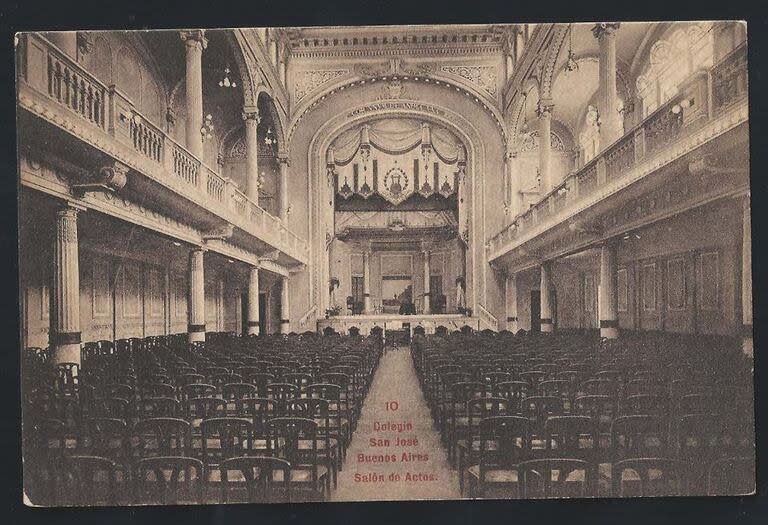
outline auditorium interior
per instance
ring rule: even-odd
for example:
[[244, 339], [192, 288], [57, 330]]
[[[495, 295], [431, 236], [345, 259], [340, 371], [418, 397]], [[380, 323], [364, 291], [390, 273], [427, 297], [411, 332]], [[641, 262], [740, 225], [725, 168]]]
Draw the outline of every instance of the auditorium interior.
[[746, 24], [738, 22], [532, 24], [314, 27], [19, 33], [16, 47], [19, 208], [19, 262], [25, 503], [33, 505], [111, 505], [231, 502], [751, 494], [754, 490], [752, 284]]

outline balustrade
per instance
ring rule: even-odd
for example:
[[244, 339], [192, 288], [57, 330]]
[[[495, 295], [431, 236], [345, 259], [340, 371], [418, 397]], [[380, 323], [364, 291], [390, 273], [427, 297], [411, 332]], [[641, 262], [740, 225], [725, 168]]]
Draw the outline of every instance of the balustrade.
[[747, 95], [747, 44], [743, 44], [730, 53], [716, 65], [712, 68], [712, 86], [713, 106], [716, 111], [720, 111], [741, 99]]
[[174, 143], [172, 152], [173, 156], [173, 173], [184, 182], [194, 186], [198, 186], [198, 175], [200, 167], [200, 162], [189, 153], [178, 145]]
[[162, 162], [163, 150], [163, 133], [147, 122], [137, 118], [130, 121], [130, 133], [134, 149], [143, 155], [157, 162]]
[[206, 197], [198, 201], [203, 205], [221, 203], [210, 208], [217, 214], [230, 213], [259, 230], [259, 236], [269, 238], [281, 249], [294, 254], [299, 251], [304, 257], [308, 251], [307, 243], [285, 227], [280, 220], [253, 203], [229, 181], [203, 163], [167, 134], [144, 117], [124, 94], [113, 87], [107, 87], [41, 35], [26, 35], [21, 42], [20, 80], [24, 89], [29, 88], [43, 95], [54, 104], [82, 117], [86, 125], [98, 128], [139, 155], [158, 163], [158, 169], [145, 174], [151, 177], [169, 177]]
[[105, 104], [107, 88], [97, 80], [92, 77], [64, 54], [51, 45], [47, 50], [47, 92], [50, 97], [93, 124], [103, 129], [106, 123], [105, 114]]
[[489, 241], [489, 248], [498, 249], [503, 244], [513, 240], [531, 227], [594, 194], [602, 184], [609, 182], [628, 173], [637, 165], [675, 143], [689, 132], [718, 115], [747, 96], [747, 53], [746, 44], [742, 44], [726, 56], [708, 71], [699, 71], [682, 85], [681, 92], [664, 104], [607, 149], [576, 172], [571, 174], [556, 188], [520, 215], [507, 227]]

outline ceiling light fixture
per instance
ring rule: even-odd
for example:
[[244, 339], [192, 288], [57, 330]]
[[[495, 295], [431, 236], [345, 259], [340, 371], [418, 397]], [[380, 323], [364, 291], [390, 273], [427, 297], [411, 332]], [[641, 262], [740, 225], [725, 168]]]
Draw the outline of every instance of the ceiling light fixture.
[[566, 62], [563, 69], [567, 72], [574, 72], [579, 70], [579, 66], [576, 57], [576, 55], [573, 50], [572, 41], [573, 24], [569, 24], [569, 48], [567, 57]]
[[238, 86], [234, 80], [230, 80], [229, 75], [231, 71], [228, 65], [224, 70], [224, 78], [218, 82], [220, 87], [229, 88], [235, 88]]

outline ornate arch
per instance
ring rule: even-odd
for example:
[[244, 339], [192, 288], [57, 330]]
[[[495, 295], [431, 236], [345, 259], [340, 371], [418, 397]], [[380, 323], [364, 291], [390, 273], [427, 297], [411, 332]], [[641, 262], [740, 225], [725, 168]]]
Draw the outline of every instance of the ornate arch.
[[541, 64], [540, 81], [539, 80], [540, 92], [540, 98], [545, 100], [551, 99], [553, 82], [556, 75], [556, 65], [568, 33], [569, 29], [569, 24], [555, 24], [555, 28], [550, 43], [547, 47], [547, 52]]
[[240, 34], [240, 30], [234, 30], [226, 31], [226, 40], [230, 45], [239, 74], [243, 91], [244, 106], [255, 106], [258, 98], [258, 82], [254, 81], [254, 75], [251, 73], [258, 71], [255, 65], [249, 60], [248, 55], [244, 50], [244, 42]]
[[528, 97], [532, 96], [531, 91], [535, 89], [538, 97], [539, 89], [539, 84], [536, 78], [529, 76], [523, 84], [524, 88], [516, 95], [511, 105], [510, 116], [510, 122], [509, 126], [511, 138], [510, 142], [513, 149], [519, 147], [520, 129], [521, 123], [524, 117], [524, 112]]
[[359, 68], [355, 71], [349, 71], [330, 82], [320, 90], [314, 92], [310, 95], [303, 97], [304, 102], [296, 109], [288, 126], [287, 140], [290, 142], [301, 120], [321, 102], [335, 93], [367, 83], [393, 81], [422, 82], [456, 90], [462, 93], [477, 105], [481, 106], [484, 110], [495, 122], [505, 145], [509, 142], [508, 130], [501, 111], [498, 106], [498, 101], [491, 97], [490, 93], [480, 89], [469, 81], [464, 81], [439, 72], [429, 65], [415, 66], [409, 69], [399, 65], [393, 65], [388, 68], [377, 68], [371, 67]]
[[[413, 118], [437, 124], [448, 129], [459, 139], [466, 151], [466, 183], [470, 188], [470, 199], [466, 204], [465, 213], [474, 213], [483, 207], [483, 193], [479, 188], [477, 175], [483, 172], [487, 162], [483, 136], [473, 122], [449, 108], [418, 100], [398, 99], [394, 101], [366, 102], [347, 110], [319, 126], [313, 134], [308, 147], [308, 171], [310, 202], [310, 243], [316, 246], [324, 246], [327, 223], [322, 222], [324, 206], [329, 201], [327, 193], [330, 189], [327, 178], [325, 153], [334, 140], [343, 132], [368, 121], [385, 117]], [[473, 306], [484, 304], [487, 298], [487, 269], [483, 257], [483, 236], [481, 219], [468, 220], [469, 230], [467, 254], [468, 268], [471, 260], [470, 293]], [[327, 280], [324, 270], [324, 251], [314, 248], [311, 275], [311, 302], [317, 305], [325, 304], [327, 290], [325, 284]]]
[[257, 106], [259, 98], [263, 95], [266, 97], [267, 101], [266, 105], [269, 116], [275, 128], [274, 131], [278, 144], [278, 153], [287, 153], [288, 149], [285, 137], [284, 125], [284, 121], [280, 112], [277, 108], [272, 95], [263, 84], [260, 84], [257, 89], [255, 101]]

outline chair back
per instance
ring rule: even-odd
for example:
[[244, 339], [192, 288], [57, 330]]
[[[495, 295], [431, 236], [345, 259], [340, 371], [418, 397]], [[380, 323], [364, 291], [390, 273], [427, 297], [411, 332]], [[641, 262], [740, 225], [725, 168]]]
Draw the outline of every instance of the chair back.
[[[232, 494], [238, 485], [244, 485], [247, 498], [235, 500], [239, 502], [255, 503], [272, 502], [290, 502], [291, 472], [291, 466], [289, 462], [278, 458], [263, 456], [246, 456], [223, 460], [219, 466], [222, 483], [222, 502], [233, 502]], [[239, 484], [233, 480], [232, 472], [239, 473], [243, 481]]]
[[137, 464], [135, 478], [137, 500], [141, 503], [157, 503], [168, 504], [191, 503], [200, 504], [204, 502], [203, 495], [205, 474], [203, 462], [194, 458], [179, 456], [165, 456], [141, 459]]

